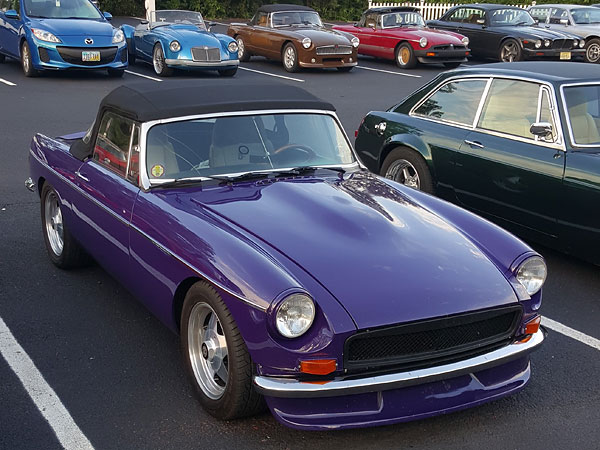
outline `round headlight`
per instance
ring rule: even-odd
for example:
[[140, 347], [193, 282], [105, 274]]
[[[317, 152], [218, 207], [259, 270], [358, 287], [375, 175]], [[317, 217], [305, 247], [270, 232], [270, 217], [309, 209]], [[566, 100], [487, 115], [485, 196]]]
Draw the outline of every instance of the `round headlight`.
[[172, 41], [170, 44], [170, 48], [173, 52], [177, 52], [181, 50], [181, 46], [179, 42], [177, 41]]
[[584, 48], [586, 44], [585, 41], [585, 39], [582, 39], [579, 43], [579, 48]]
[[427, 46], [428, 42], [427, 38], [423, 37], [419, 40], [419, 45], [424, 48], [425, 47]]
[[470, 42], [468, 36], [467, 38], [466, 36], [462, 38], [461, 41], [464, 44], [462, 45], [468, 46], [469, 42]]
[[535, 40], [535, 48], [540, 48], [542, 46], [542, 42], [541, 40], [537, 40], [536, 42]]
[[545, 40], [544, 41], [544, 46], [546, 47], [550, 47], [551, 43], [551, 41], [547, 39]]
[[305, 49], [309, 49], [312, 43], [312, 42], [310, 38], [305, 38], [302, 40], [302, 44]]
[[517, 270], [516, 278], [525, 288], [529, 295], [533, 295], [541, 289], [546, 279], [547, 273], [547, 268], [543, 259], [538, 256], [534, 256], [527, 259], [521, 264]]
[[125, 40], [125, 36], [123, 31], [120, 29], [118, 30], [117, 30], [113, 36], [112, 43], [120, 43], [124, 41]]
[[307, 294], [295, 293], [283, 300], [278, 307], [276, 315], [276, 325], [277, 329], [284, 337], [291, 338], [295, 338], [300, 336], [306, 332], [312, 324], [315, 316], [315, 306], [313, 301]]
[[228, 44], [228, 48], [229, 52], [234, 53], [238, 51], [238, 46], [237, 42], [233, 41]]
[[359, 46], [360, 42], [359, 38], [357, 37], [353, 37], [351, 41], [353, 47], [357, 48]]

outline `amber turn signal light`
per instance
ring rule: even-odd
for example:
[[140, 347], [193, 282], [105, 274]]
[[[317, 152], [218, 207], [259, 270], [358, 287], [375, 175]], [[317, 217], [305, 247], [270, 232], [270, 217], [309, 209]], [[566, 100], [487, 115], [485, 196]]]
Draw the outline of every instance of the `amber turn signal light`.
[[300, 371], [304, 373], [316, 375], [327, 375], [335, 371], [337, 367], [336, 359], [323, 359], [321, 360], [308, 360], [300, 362]]
[[525, 334], [530, 335], [535, 334], [539, 330], [541, 322], [541, 316], [537, 316], [537, 317], [531, 320], [526, 324], [525, 329]]

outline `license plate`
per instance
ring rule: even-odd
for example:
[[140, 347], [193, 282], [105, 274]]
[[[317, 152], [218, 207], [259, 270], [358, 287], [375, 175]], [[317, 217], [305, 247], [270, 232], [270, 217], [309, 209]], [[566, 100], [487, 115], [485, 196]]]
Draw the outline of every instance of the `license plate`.
[[571, 58], [571, 52], [560, 52], [560, 60], [570, 60]]
[[[82, 54], [82, 61], [85, 62], [96, 62], [101, 60], [101, 56], [99, 51], [83, 51]], [[561, 55], [561, 60], [562, 58], [562, 53]]]

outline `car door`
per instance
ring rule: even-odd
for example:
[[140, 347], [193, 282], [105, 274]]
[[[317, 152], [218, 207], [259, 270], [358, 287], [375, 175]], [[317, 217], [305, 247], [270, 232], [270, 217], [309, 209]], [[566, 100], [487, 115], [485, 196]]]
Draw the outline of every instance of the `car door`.
[[357, 31], [356, 35], [360, 38], [360, 53], [363, 54], [373, 56], [379, 56], [382, 50], [378, 45], [378, 38], [377, 31], [379, 14], [371, 13], [363, 16], [356, 29]]
[[[18, 58], [20, 56], [19, 41], [19, 33], [22, 26], [23, 22], [20, 12], [20, 0], [4, 0], [0, 2], [0, 50], [1, 52]], [[19, 15], [18, 19], [7, 18], [5, 14], [7, 10], [15, 10]]]
[[570, 146], [567, 156], [564, 184], [565, 190], [565, 201], [558, 210], [561, 242], [566, 242], [566, 250], [600, 263], [600, 215], [596, 211], [600, 201], [600, 84], [595, 84], [564, 86], [562, 91], [568, 125]]
[[573, 24], [567, 10], [563, 8], [552, 8], [546, 27], [547, 28], [557, 31], [568, 32], [568, 26]]
[[129, 279], [129, 235], [131, 218], [134, 202], [139, 192], [137, 168], [138, 162], [136, 150], [139, 133], [139, 128], [134, 122], [108, 110], [103, 115], [94, 147], [93, 157], [82, 164], [77, 173], [76, 184], [85, 194], [84, 201], [77, 205], [73, 205], [82, 223], [80, 237], [86, 241], [86, 248], [97, 261], [118, 280], [127, 286]]
[[269, 36], [274, 32], [270, 25], [268, 13], [262, 12], [258, 12], [253, 20], [251, 26], [248, 30], [248, 32], [244, 37], [244, 41], [253, 54], [272, 57], [272, 49], [269, 48], [273, 45]]
[[[536, 82], [517, 79], [495, 78], [490, 83], [487, 95], [481, 107], [476, 129], [469, 133], [461, 146], [456, 161], [457, 173], [455, 188], [457, 197], [464, 206], [501, 220], [507, 226], [517, 227], [519, 232], [551, 241], [557, 236], [556, 204], [563, 199], [562, 181], [565, 167], [565, 153], [557, 117], [553, 92], [550, 87]], [[551, 137], [541, 139], [531, 133], [530, 126], [537, 122], [551, 123], [553, 132]]]
[[457, 8], [442, 18], [441, 20], [432, 22], [432, 26], [435, 28], [456, 32], [468, 37], [470, 41], [469, 46], [471, 50], [472, 54], [476, 55], [486, 53], [486, 47], [480, 42], [481, 38], [481, 34], [485, 21], [486, 11], [482, 9], [469, 6]]

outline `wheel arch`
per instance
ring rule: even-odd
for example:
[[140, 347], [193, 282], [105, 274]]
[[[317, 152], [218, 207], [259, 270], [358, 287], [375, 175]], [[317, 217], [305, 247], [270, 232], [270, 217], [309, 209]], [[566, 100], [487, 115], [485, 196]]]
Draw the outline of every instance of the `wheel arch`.
[[40, 176], [37, 182], [37, 190], [38, 194], [40, 197], [41, 199], [41, 195], [43, 187], [44, 186], [46, 181], [44, 177], [42, 176]]
[[201, 277], [197, 276], [192, 276], [187, 278], [180, 282], [176, 289], [173, 297], [172, 306], [172, 318], [178, 332], [181, 330], [181, 317], [183, 309], [183, 304], [188, 291], [194, 284], [200, 281], [204, 281], [212, 286], [216, 289], [209, 281]]
[[411, 134], [393, 135], [385, 141], [381, 151], [378, 166], [378, 171], [380, 171], [387, 156], [396, 148], [403, 147], [413, 151], [424, 159], [433, 176], [435, 175], [432, 153], [429, 147], [425, 142]]

